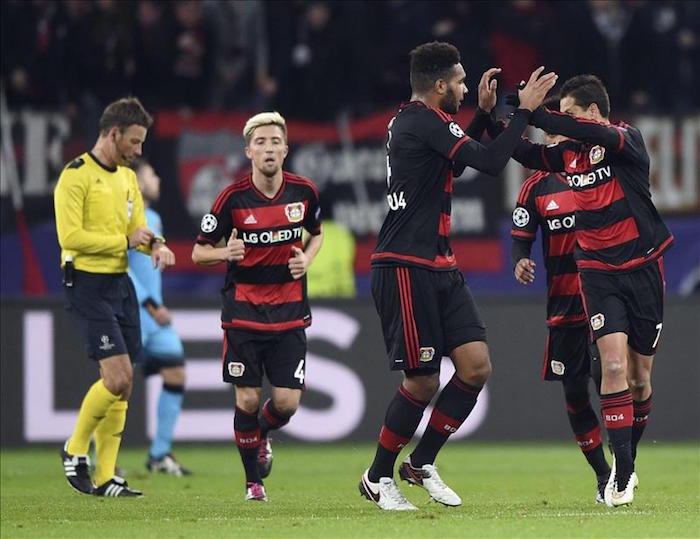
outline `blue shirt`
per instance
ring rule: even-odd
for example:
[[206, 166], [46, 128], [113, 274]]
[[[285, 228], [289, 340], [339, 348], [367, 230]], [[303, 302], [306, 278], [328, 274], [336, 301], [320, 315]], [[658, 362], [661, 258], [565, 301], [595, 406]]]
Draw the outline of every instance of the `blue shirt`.
[[[129, 249], [128, 254], [129, 274], [134, 284], [139, 303], [140, 305], [149, 297], [159, 305], [163, 304], [162, 295], [162, 291], [161, 268], [153, 268], [153, 263], [151, 257], [138, 252], [134, 249]], [[157, 236], [163, 236], [162, 223], [161, 219], [157, 212], [150, 208], [145, 208], [147, 227]], [[142, 317], [145, 310], [142, 307]]]

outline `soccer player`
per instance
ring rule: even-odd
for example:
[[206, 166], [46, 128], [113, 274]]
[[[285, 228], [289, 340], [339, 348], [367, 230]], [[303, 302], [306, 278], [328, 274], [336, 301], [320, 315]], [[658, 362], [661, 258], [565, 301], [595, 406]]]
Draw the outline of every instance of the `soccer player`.
[[663, 253], [673, 243], [673, 238], [652, 202], [649, 187], [649, 157], [640, 131], [627, 123], [610, 123], [610, 103], [606, 88], [598, 77], [588, 74], [573, 77], [565, 82], [561, 90], [560, 113], [542, 107], [532, 114], [530, 123], [548, 132], [557, 133], [572, 139], [553, 146], [535, 145], [524, 141], [513, 156], [524, 165], [533, 169], [562, 172], [573, 194], [577, 242], [574, 253], [581, 281], [583, 299], [592, 337], [599, 349], [602, 370], [601, 407], [613, 454], [613, 469], [605, 491], [605, 503], [611, 507], [632, 503], [638, 480], [634, 465], [637, 446], [648, 420], [652, 402], [651, 370], [663, 325], [663, 300], [664, 296]]
[[[537, 171], [522, 184], [513, 215], [511, 259], [516, 280], [524, 285], [534, 282], [536, 264], [530, 257], [537, 230], [541, 229], [542, 247], [548, 288], [547, 321], [549, 332], [542, 371], [543, 380], [562, 382], [568, 418], [578, 445], [597, 476], [596, 503], [604, 503], [604, 490], [610, 475], [610, 468], [606, 460], [600, 434], [600, 425], [590, 402], [589, 387], [593, 357], [590, 348], [586, 317], [580, 292], [578, 274], [573, 254], [575, 243], [575, 224], [573, 195], [566, 180], [561, 174]], [[545, 133], [546, 145], [558, 143], [561, 137]], [[558, 106], [558, 98], [544, 102], [548, 106]]]
[[[416, 510], [415, 506], [406, 500], [393, 479], [394, 464], [400, 450], [408, 444], [420, 421], [427, 405], [439, 389], [439, 368], [443, 355], [449, 355], [457, 371], [437, 400], [428, 427], [418, 445], [400, 466], [399, 476], [409, 483], [421, 486], [438, 502], [452, 506], [461, 505], [460, 497], [442, 481], [434, 464], [436, 455], [451, 433], [456, 431], [474, 407], [478, 394], [491, 372], [484, 324], [449, 246], [451, 195], [454, 175], [460, 175], [467, 165], [495, 176], [505, 167], [533, 111], [556, 81], [555, 73], [540, 76], [544, 68], [535, 70], [520, 95], [522, 106], [515, 112], [509, 127], [486, 148], [467, 134], [449, 116], [456, 113], [467, 90], [459, 52], [451, 43], [433, 42], [420, 45], [411, 52], [410, 77], [412, 100], [403, 104], [388, 126], [387, 157], [388, 213], [380, 232], [376, 249], [371, 258], [372, 267], [371, 284], [373, 298], [380, 318], [391, 370], [404, 370], [404, 379], [389, 405], [381, 431], [374, 461], [363, 474], [359, 486], [361, 494], [385, 510]], [[490, 111], [496, 100], [496, 81], [489, 80], [499, 69], [485, 72], [479, 86], [480, 108]]]
[[[252, 161], [252, 173], [230, 185], [217, 196], [210, 212], [201, 219], [201, 230], [191, 255], [195, 263], [209, 265], [227, 262], [227, 274], [222, 292], [223, 364], [223, 380], [235, 386], [234, 434], [246, 475], [246, 500], [267, 501], [263, 480], [270, 472], [272, 457], [269, 432], [286, 425], [297, 409], [304, 389], [306, 344], [305, 328], [312, 323], [307, 297], [305, 273], [322, 245], [322, 235], [318, 192], [311, 180], [283, 171], [282, 166], [288, 153], [286, 121], [277, 112], [264, 112], [249, 118], [243, 129], [246, 156]], [[259, 415], [263, 373], [267, 376], [272, 388], [272, 398], [265, 402]], [[312, 235], [306, 244], [302, 244], [302, 228]]]
[[[141, 492], [130, 488], [124, 479], [115, 475], [115, 466], [125, 422], [133, 375], [131, 360], [139, 356], [141, 345], [138, 300], [128, 273], [127, 250], [134, 249], [150, 255], [153, 265], [165, 268], [174, 264], [175, 258], [162, 239], [147, 228], [142, 198], [135, 173], [128, 166], [141, 152], [152, 119], [136, 97], [119, 99], [106, 107], [99, 121], [99, 136], [92, 150], [74, 159], [61, 173], [54, 194], [57, 233], [60, 245], [67, 307], [85, 344], [89, 358], [98, 363], [100, 376], [84, 397], [73, 433], [61, 451], [63, 470], [70, 485], [80, 493], [114, 497], [141, 496]], [[88, 450], [93, 433], [96, 440], [96, 465], [94, 484], [90, 476]]]
[[[174, 430], [181, 411], [185, 381], [184, 352], [181, 340], [171, 324], [172, 320], [169, 310], [163, 303], [161, 280], [161, 268], [154, 268], [147, 258], [132, 250], [129, 254], [129, 275], [134, 285], [140, 309], [143, 369], [145, 376], [161, 373], [163, 384], [157, 405], [157, 424], [155, 436], [152, 442], [145, 467], [150, 471], [158, 471], [179, 477], [191, 474], [190, 470], [182, 466], [171, 453], [171, 448]], [[158, 236], [162, 236], [163, 229], [161, 219], [157, 212], [149, 206], [159, 200], [161, 179], [146, 160], [139, 158], [132, 163], [144, 202], [147, 227]]]

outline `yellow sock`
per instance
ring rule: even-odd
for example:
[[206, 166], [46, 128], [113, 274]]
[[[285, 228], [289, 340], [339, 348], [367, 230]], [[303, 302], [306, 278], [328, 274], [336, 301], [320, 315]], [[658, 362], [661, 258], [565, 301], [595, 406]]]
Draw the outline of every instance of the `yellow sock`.
[[96, 445], [96, 468], [94, 478], [95, 485], [100, 486], [111, 479], [114, 475], [117, 458], [124, 428], [125, 427], [128, 402], [120, 400], [114, 403], [107, 411], [105, 418], [100, 422], [95, 431]]
[[90, 387], [83, 400], [81, 406], [74, 430], [69, 442], [67, 449], [68, 453], [75, 455], [84, 455], [88, 453], [90, 441], [95, 430], [100, 421], [104, 418], [108, 409], [121, 398], [117, 395], [114, 395], [106, 388], [102, 379], [100, 379]]

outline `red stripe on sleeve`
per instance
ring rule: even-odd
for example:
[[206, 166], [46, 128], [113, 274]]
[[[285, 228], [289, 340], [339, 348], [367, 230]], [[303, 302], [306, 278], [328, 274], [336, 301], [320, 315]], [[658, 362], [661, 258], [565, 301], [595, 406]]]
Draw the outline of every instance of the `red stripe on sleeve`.
[[460, 139], [458, 140], [451, 150], [448, 155], [448, 159], [452, 159], [455, 154], [459, 148], [471, 138], [466, 135], [465, 135]]
[[532, 233], [520, 230], [515, 230], [515, 229], [510, 231], [512, 236], [520, 237], [528, 239], [535, 239], [536, 235], [535, 233]]

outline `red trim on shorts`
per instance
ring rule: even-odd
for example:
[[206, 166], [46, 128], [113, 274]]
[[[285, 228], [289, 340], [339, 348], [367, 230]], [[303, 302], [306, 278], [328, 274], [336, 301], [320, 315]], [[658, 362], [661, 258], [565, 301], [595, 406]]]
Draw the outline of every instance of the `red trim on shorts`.
[[402, 319], [408, 366], [412, 369], [418, 368], [418, 357], [419, 341], [418, 334], [413, 313], [412, 298], [410, 282], [410, 275], [407, 267], [399, 267], [397, 270], [397, 277], [399, 285], [399, 290], [402, 308]]
[[391, 252], [382, 252], [380, 253], [373, 253], [370, 258], [371, 263], [372, 262], [388, 259], [394, 259], [406, 262], [410, 262], [419, 265], [430, 268], [448, 269], [457, 268], [456, 259], [454, 255], [446, 256], [437, 254], [435, 259], [431, 260], [409, 255], [405, 255]]
[[307, 321], [301, 320], [295, 320], [277, 323], [269, 323], [257, 322], [246, 320], [234, 320], [230, 322], [221, 323], [223, 328], [238, 329], [238, 328], [260, 331], [285, 331], [295, 329], [300, 329], [308, 327], [311, 323], [310, 317]]
[[578, 260], [577, 263], [578, 270], [585, 269], [593, 269], [617, 271], [621, 271], [631, 269], [658, 258], [673, 241], [673, 235], [668, 238], [662, 243], [652, 257], [639, 257], [628, 261], [618, 266], [595, 260]]

